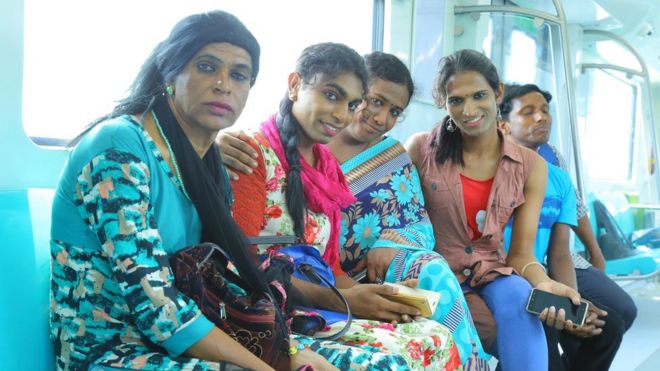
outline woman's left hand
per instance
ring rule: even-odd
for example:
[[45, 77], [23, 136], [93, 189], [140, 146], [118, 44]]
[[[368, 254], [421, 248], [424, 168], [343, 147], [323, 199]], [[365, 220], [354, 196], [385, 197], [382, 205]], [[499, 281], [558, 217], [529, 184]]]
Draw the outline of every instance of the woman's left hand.
[[358, 262], [352, 271], [355, 274], [365, 269], [367, 270], [367, 282], [374, 283], [380, 283], [384, 282], [387, 271], [391, 262], [400, 250], [392, 248], [378, 248], [374, 249], [370, 249], [364, 258]]
[[369, 282], [377, 282], [377, 280], [384, 281], [386, 274], [391, 262], [400, 250], [392, 248], [376, 248], [374, 249], [370, 249], [365, 258], [367, 267], [367, 275]]
[[[570, 298], [574, 305], [580, 305], [580, 294], [572, 288], [559, 282], [552, 280], [548, 280], [538, 284], [535, 288], [558, 295]], [[571, 326], [574, 324], [570, 321], [565, 321], [565, 313], [564, 309], [557, 310], [553, 305], [552, 307], [544, 309], [538, 317], [547, 325], [555, 328], [558, 330], [563, 330], [566, 326]]]

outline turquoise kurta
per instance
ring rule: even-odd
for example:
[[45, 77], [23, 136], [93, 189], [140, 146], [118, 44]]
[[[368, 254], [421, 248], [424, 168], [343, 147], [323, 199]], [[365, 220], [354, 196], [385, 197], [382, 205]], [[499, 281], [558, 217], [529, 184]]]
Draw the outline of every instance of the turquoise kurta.
[[63, 171], [54, 199], [51, 236], [52, 267], [51, 288], [51, 336], [55, 344], [57, 368], [86, 369], [90, 362], [118, 367], [156, 369], [178, 369], [194, 366], [204, 369], [215, 365], [202, 361], [176, 357], [207, 334], [214, 326], [203, 315], [194, 302], [176, 289], [167, 257], [177, 250], [200, 242], [201, 222], [193, 204], [184, 193], [181, 183], [172, 173], [152, 140], [142, 126], [126, 115], [98, 125], [84, 137], [71, 153]]

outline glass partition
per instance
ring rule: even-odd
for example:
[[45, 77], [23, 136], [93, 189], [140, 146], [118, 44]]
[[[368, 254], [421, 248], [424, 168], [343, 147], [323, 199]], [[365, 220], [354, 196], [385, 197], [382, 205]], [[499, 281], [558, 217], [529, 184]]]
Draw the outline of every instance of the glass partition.
[[583, 37], [579, 63], [581, 74], [577, 81], [578, 127], [581, 137], [588, 139], [583, 142], [581, 150], [587, 172], [585, 176], [590, 189], [600, 197], [607, 197], [608, 193], [619, 192], [635, 194], [639, 203], [656, 204], [659, 199], [660, 177], [657, 173], [657, 154], [654, 139], [653, 103], [649, 99], [648, 73], [646, 67], [636, 53], [633, 47], [616, 36], [603, 31], [585, 30]]

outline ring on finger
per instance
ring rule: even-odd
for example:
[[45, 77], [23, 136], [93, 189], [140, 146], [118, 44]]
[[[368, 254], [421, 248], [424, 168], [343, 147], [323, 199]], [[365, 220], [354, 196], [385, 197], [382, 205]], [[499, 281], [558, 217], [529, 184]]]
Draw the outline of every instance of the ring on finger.
[[383, 282], [382, 278], [380, 276], [376, 276], [374, 283], [378, 284], [382, 284]]

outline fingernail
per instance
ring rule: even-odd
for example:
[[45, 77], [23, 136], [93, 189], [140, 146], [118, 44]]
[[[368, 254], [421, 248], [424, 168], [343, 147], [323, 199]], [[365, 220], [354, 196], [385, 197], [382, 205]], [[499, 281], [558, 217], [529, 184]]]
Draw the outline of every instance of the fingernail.
[[258, 166], [257, 165], [257, 162], [255, 161], [251, 161], [251, 165], [254, 167]]
[[249, 168], [247, 169], [246, 169], [248, 174], [252, 174], [253, 172], [254, 171], [250, 168]]

